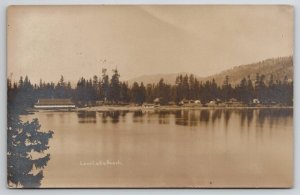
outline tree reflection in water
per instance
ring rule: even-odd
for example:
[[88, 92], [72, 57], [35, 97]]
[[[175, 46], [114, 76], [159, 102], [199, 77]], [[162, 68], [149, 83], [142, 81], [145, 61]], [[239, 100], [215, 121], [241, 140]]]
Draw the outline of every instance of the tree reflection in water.
[[283, 125], [287, 124], [287, 121], [288, 117], [293, 116], [293, 109], [259, 109], [258, 112], [258, 121], [260, 125], [260, 127], [263, 127], [263, 125], [267, 120], [269, 123], [271, 128], [274, 124], [282, 123]]
[[119, 121], [120, 115], [120, 111], [113, 111], [111, 112], [107, 112], [107, 115], [111, 118], [111, 122], [114, 123], [118, 123]]
[[200, 122], [205, 123], [205, 125], [209, 125], [208, 124], [210, 120], [210, 115], [209, 111], [205, 109], [206, 110], [201, 110], [200, 113]]
[[143, 119], [143, 115], [144, 115], [143, 111], [139, 110], [140, 111], [134, 111], [133, 114], [133, 122], [136, 123], [143, 123], [144, 122]]
[[222, 115], [222, 110], [218, 109], [214, 110], [212, 110], [212, 118], [211, 116], [212, 120], [213, 125], [216, 121], [216, 120], [220, 120]]
[[155, 113], [157, 114], [159, 119], [158, 122], [160, 124], [169, 124], [170, 122], [170, 115], [173, 114], [169, 111], [156, 111]]
[[182, 111], [177, 111], [175, 115], [176, 116], [175, 120], [175, 124], [178, 125], [187, 126], [189, 125], [188, 120], [188, 111], [184, 110], [180, 110]]
[[252, 124], [254, 113], [253, 115], [253, 110], [252, 109], [248, 109], [244, 112], [246, 112], [247, 122], [247, 126], [249, 129], [251, 122]]
[[[120, 117], [122, 117], [122, 119], [123, 123], [126, 119], [126, 116], [129, 111], [100, 111], [102, 112], [98, 112], [101, 117], [102, 120], [101, 121], [102, 123], [106, 123], [110, 122], [113, 123], [117, 123], [120, 121]], [[81, 111], [77, 113], [77, 115], [79, 123], [96, 123], [97, 121], [97, 116], [95, 111]], [[134, 117], [141, 116], [142, 116], [140, 112], [135, 112], [133, 113]]]
[[92, 111], [79, 111], [78, 113], [77, 111], [78, 122], [81, 123], [95, 123], [97, 122], [96, 117], [96, 112]]
[[[235, 117], [238, 117], [240, 124], [241, 128], [245, 127], [249, 128], [252, 123], [256, 121], [261, 129], [265, 123], [269, 121], [270, 128], [275, 124], [280, 122], [286, 125], [289, 116], [290, 118], [293, 114], [293, 109], [283, 109], [265, 108], [259, 109], [255, 108], [253, 109], [218, 109], [186, 110], [166, 110], [144, 111], [141, 110], [132, 112], [128, 111], [112, 111], [98, 112], [102, 119], [101, 122], [104, 123], [110, 122], [113, 123], [119, 123], [121, 117], [123, 123], [128, 119], [127, 115], [130, 114], [133, 122], [136, 123], [142, 123], [146, 122], [150, 124], [151, 123], [166, 124], [164, 125], [170, 124], [174, 122], [176, 125], [185, 126], [199, 126], [204, 125], [206, 126], [210, 124], [214, 125], [219, 122], [223, 121], [225, 130], [227, 129], [229, 124], [231, 121], [231, 117], [234, 112]], [[77, 113], [79, 123], [97, 123], [97, 117], [96, 112], [90, 111], [82, 111]]]
[[227, 133], [228, 124], [232, 113], [232, 110], [230, 109], [226, 109], [222, 112], [224, 112], [224, 117], [225, 129]]

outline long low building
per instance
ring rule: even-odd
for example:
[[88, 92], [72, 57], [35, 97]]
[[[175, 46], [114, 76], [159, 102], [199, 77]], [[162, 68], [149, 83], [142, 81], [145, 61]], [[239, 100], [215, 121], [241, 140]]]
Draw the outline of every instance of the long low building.
[[69, 109], [74, 108], [77, 106], [69, 99], [39, 99], [37, 103], [34, 106], [34, 108], [39, 109], [64, 109], [68, 108]]

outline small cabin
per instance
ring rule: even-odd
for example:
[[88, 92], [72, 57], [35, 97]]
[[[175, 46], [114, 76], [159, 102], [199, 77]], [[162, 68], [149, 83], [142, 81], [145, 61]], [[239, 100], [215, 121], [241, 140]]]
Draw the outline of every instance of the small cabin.
[[205, 105], [209, 107], [213, 107], [217, 106], [217, 105], [216, 101], [212, 100], [210, 101]]
[[155, 105], [160, 105], [161, 100], [159, 99], [161, 98], [155, 98], [153, 102], [154, 102]]
[[179, 105], [183, 106], [184, 105], [189, 103], [189, 100], [185, 99], [182, 99], [179, 103]]
[[197, 104], [201, 104], [201, 101], [199, 100], [195, 100], [194, 103]]
[[182, 100], [179, 104], [179, 105], [187, 107], [197, 107], [202, 106], [202, 105], [200, 100], [184, 100], [186, 99]]
[[253, 99], [253, 104], [260, 104], [260, 103], [259, 99]]
[[56, 99], [52, 98], [54, 99], [39, 99], [37, 103], [34, 106], [34, 108], [39, 109], [69, 109], [74, 108], [77, 106], [70, 100], [72, 99]]

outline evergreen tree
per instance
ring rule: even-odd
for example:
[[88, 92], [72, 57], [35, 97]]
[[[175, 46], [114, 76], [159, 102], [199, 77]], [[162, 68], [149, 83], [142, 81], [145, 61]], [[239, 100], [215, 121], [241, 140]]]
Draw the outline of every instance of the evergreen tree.
[[164, 80], [165, 79], [160, 79], [160, 80], [157, 86], [157, 97], [160, 98], [160, 103], [163, 104], [167, 104], [171, 99], [171, 86], [165, 83]]
[[93, 101], [95, 101], [99, 100], [100, 96], [99, 98], [100, 94], [100, 91], [98, 78], [95, 74], [93, 77], [93, 85], [92, 83], [93, 91]]
[[120, 93], [121, 87], [119, 79], [120, 76], [117, 69], [115, 69], [114, 68], [113, 73], [110, 84], [110, 91], [109, 89], [110, 95], [110, 100], [115, 103], [118, 103], [120, 99]]
[[140, 90], [139, 86], [137, 82], [134, 82], [132, 87], [131, 89], [131, 93], [132, 97], [131, 98], [132, 102], [139, 104], [141, 104], [142, 100], [141, 102], [140, 95]]
[[101, 85], [102, 89], [101, 88], [103, 95], [103, 100], [106, 101], [108, 100], [109, 90], [109, 78], [107, 74], [106, 75], [107, 69], [102, 69], [102, 81]]
[[[30, 106], [26, 101], [16, 101], [18, 97], [25, 95], [25, 97], [33, 96], [33, 90], [38, 90], [37, 86], [34, 89], [26, 75], [24, 82], [22, 78], [19, 86], [15, 83], [13, 86], [8, 79], [7, 98], [7, 181], [9, 186], [24, 187], [39, 187], [43, 176], [43, 170], [50, 158], [50, 154], [45, 154], [45, 151], [49, 148], [48, 143], [50, 138], [52, 138], [53, 132], [51, 131], [48, 132], [40, 131], [40, 125], [37, 119], [35, 119], [31, 122], [22, 122], [19, 118], [19, 114], [26, 113], [26, 109]], [[32, 157], [33, 152], [35, 157]]]
[[77, 85], [75, 91], [75, 100], [77, 103], [77, 105], [81, 106], [85, 106], [87, 104], [87, 100], [85, 95], [87, 91], [86, 88], [86, 80], [82, 77], [77, 83]]
[[248, 75], [247, 87], [248, 99], [250, 103], [253, 99], [255, 94], [253, 85], [252, 81], [250, 77], [250, 75]]
[[127, 84], [128, 83], [123, 82], [121, 85], [121, 89], [120, 96], [121, 101], [125, 103], [129, 103], [130, 101], [130, 90]]
[[[49, 148], [48, 143], [50, 138], [52, 138], [53, 131], [45, 132], [40, 131], [40, 125], [37, 119], [35, 119], [31, 122], [22, 123], [18, 118], [17, 114], [9, 113], [8, 116], [7, 141], [7, 173], [8, 185], [11, 186], [15, 185], [17, 187], [38, 187], [41, 185], [41, 181], [43, 177], [43, 169], [47, 164], [50, 159], [50, 154], [43, 154]], [[34, 152], [39, 154], [37, 158], [33, 158], [31, 154]]]
[[248, 87], [246, 78], [243, 78], [240, 83], [235, 89], [236, 93], [236, 97], [237, 97], [236, 99], [246, 104], [247, 104], [251, 103], [248, 101], [250, 101], [248, 91]]
[[222, 97], [223, 101], [227, 102], [232, 96], [233, 90], [231, 85], [229, 81], [229, 77], [228, 74], [225, 78], [222, 88]]
[[154, 98], [155, 98], [154, 93], [154, 86], [151, 84], [147, 84], [146, 89], [146, 100], [148, 103], [153, 102]]
[[181, 101], [183, 98], [183, 79], [182, 75], [178, 75], [180, 76], [177, 76], [175, 84], [176, 86], [176, 95], [175, 100], [177, 103]]
[[142, 81], [139, 88], [139, 94], [140, 98], [139, 98], [141, 103], [144, 103], [146, 100], [146, 89]]
[[182, 95], [184, 99], [189, 99], [189, 90], [190, 86], [189, 88], [188, 76], [186, 74], [183, 78], [182, 83], [182, 93], [183, 93]]

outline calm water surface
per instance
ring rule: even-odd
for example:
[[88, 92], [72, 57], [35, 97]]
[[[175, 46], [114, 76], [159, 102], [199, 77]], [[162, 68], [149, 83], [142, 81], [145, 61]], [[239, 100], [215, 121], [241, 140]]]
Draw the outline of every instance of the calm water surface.
[[290, 186], [293, 176], [293, 109], [271, 109], [231, 109], [199, 110], [116, 112], [55, 112], [45, 111], [21, 117], [24, 121], [38, 118], [44, 130], [54, 130], [54, 136], [50, 143], [49, 151], [51, 158], [44, 170], [44, 178], [42, 182], [42, 187], [143, 187], [151, 186], [158, 187], [215, 187], [244, 187], [259, 186], [270, 187], [278, 185], [283, 186]]

